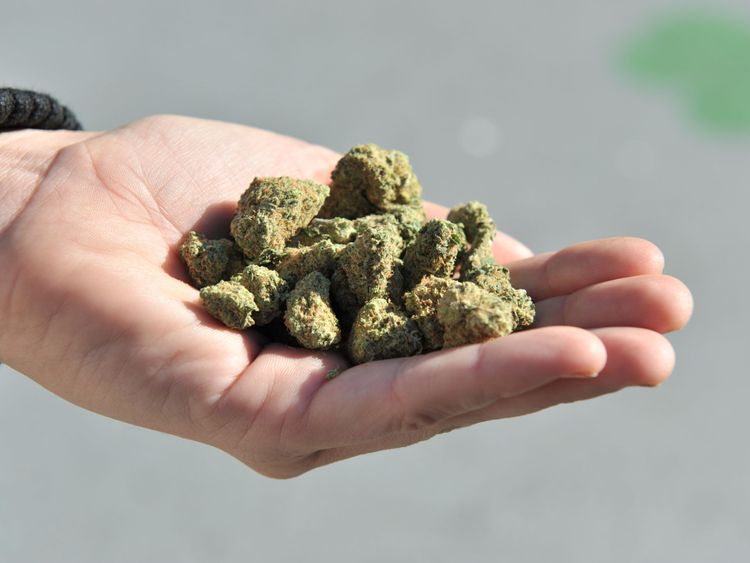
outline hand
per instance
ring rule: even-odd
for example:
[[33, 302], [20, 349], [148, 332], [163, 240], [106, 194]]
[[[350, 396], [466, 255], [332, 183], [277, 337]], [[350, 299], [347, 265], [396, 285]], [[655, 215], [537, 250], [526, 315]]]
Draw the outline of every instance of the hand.
[[[331, 382], [324, 379], [329, 370], [347, 367], [343, 356], [269, 344], [251, 330], [242, 333], [222, 327], [202, 310], [196, 290], [189, 285], [176, 250], [190, 228], [215, 236], [223, 235], [237, 199], [255, 175], [288, 175], [326, 182], [338, 155], [326, 149], [270, 133], [237, 125], [175, 117], [154, 117], [105, 133], [19, 132], [0, 136], [0, 155], [23, 154], [22, 165], [0, 177], [0, 192], [17, 206], [0, 216], [0, 347], [5, 361], [63, 398], [104, 415], [218, 446], [265, 475], [287, 478], [331, 462], [367, 452], [412, 444], [449, 430], [487, 420], [523, 415], [561, 403], [587, 399], [632, 385], [651, 386], [662, 382], [673, 370], [673, 351], [661, 333], [681, 328], [691, 315], [691, 295], [680, 281], [662, 274], [663, 256], [651, 243], [627, 237], [580, 243], [556, 253], [533, 256], [520, 242], [498, 233], [495, 246], [498, 261], [509, 266], [514, 284], [527, 289], [537, 303], [538, 319], [534, 328], [489, 342], [413, 357], [375, 362], [350, 368]], [[429, 204], [429, 215], [444, 216], [446, 209]]]

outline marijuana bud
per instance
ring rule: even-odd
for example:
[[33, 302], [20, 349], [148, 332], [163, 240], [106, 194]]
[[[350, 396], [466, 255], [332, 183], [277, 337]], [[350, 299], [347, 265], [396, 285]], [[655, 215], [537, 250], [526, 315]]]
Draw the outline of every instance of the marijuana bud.
[[282, 313], [283, 307], [289, 288], [287, 282], [275, 271], [263, 266], [252, 264], [246, 267], [241, 273], [232, 276], [231, 282], [241, 285], [251, 293], [258, 310], [253, 314], [254, 324], [259, 326], [266, 325]]
[[513, 307], [514, 330], [529, 326], [533, 323], [535, 316], [535, 306], [525, 290], [512, 287], [509, 269], [495, 264], [487, 264], [461, 272], [461, 281], [471, 281], [480, 287], [497, 295], [506, 301], [510, 302]]
[[286, 248], [277, 261], [276, 270], [282, 278], [293, 284], [313, 271], [320, 271], [326, 275], [330, 275], [339, 257], [345, 247], [339, 244], [335, 244], [326, 239], [308, 246]]
[[427, 275], [412, 290], [404, 295], [404, 305], [411, 319], [415, 321], [424, 338], [424, 351], [430, 351], [442, 348], [444, 341], [444, 329], [437, 316], [438, 305], [447, 291], [459, 282], [448, 278]]
[[399, 226], [400, 233], [406, 245], [411, 244], [415, 239], [419, 231], [427, 221], [423, 206], [401, 205], [394, 205], [388, 210], [388, 214], [395, 219]]
[[440, 277], [452, 277], [456, 266], [456, 260], [460, 251], [464, 250], [466, 243], [464, 232], [460, 225], [444, 220], [434, 219], [425, 224], [418, 233], [416, 239], [405, 251], [403, 260], [407, 287], [414, 287], [426, 274]]
[[512, 304], [470, 282], [458, 283], [447, 290], [439, 302], [437, 312], [437, 317], [444, 330], [444, 340], [443, 344], [444, 348], [479, 342], [495, 337], [504, 336], [512, 332], [514, 324], [512, 312]]
[[300, 180], [287, 177], [256, 177], [241, 197], [237, 211], [230, 225], [231, 234], [249, 260], [255, 262], [266, 262], [283, 250], [287, 241], [295, 235], [315, 217], [329, 193], [328, 186], [305, 180]]
[[355, 240], [344, 248], [339, 258], [340, 266], [346, 274], [349, 286], [361, 305], [375, 297], [387, 297], [391, 292], [400, 293], [401, 275], [399, 268], [401, 262], [400, 257], [404, 245], [397, 226], [394, 221], [383, 221], [377, 225], [365, 222], [357, 225], [358, 234]]
[[210, 240], [203, 235], [194, 231], [190, 231], [180, 249], [180, 256], [187, 266], [189, 275], [195, 286], [199, 288], [217, 283], [222, 280], [232, 261], [237, 259], [232, 241], [226, 239]]
[[356, 230], [353, 221], [342, 217], [336, 217], [329, 219], [315, 218], [294, 237], [291, 242], [299, 246], [309, 246], [325, 240], [338, 244], [346, 244], [354, 240], [356, 234]]
[[314, 271], [309, 274], [299, 281], [289, 295], [284, 321], [289, 332], [304, 347], [309, 349], [326, 350], [339, 343], [341, 339], [341, 332], [336, 314], [332, 309], [329, 297], [330, 281], [320, 272]]
[[495, 263], [493, 250], [492, 246], [495, 234], [495, 225], [485, 205], [479, 202], [474, 201], [457, 206], [450, 210], [448, 217], [449, 221], [462, 224], [469, 244], [471, 248], [460, 257], [462, 270], [483, 265]]
[[252, 316], [258, 309], [253, 296], [247, 289], [238, 283], [226, 281], [220, 281], [219, 283], [201, 288], [200, 295], [204, 306], [209, 313], [228, 327], [240, 330], [248, 328], [256, 323]]
[[407, 156], [399, 151], [383, 149], [373, 144], [353, 146], [340, 160], [332, 173], [331, 195], [327, 201], [321, 213], [322, 218], [340, 216], [348, 218], [354, 218], [373, 213], [378, 209], [386, 211], [395, 206], [402, 205], [420, 206], [421, 186], [412, 169]]
[[352, 290], [345, 272], [340, 265], [335, 268], [331, 278], [331, 295], [334, 308], [338, 315], [342, 329], [348, 332], [355, 319], [356, 315], [362, 304]]
[[422, 349], [422, 339], [416, 324], [391, 302], [382, 298], [376, 298], [367, 302], [360, 310], [352, 326], [348, 345], [349, 355], [353, 362], [358, 363], [390, 358], [414, 355], [420, 353]]

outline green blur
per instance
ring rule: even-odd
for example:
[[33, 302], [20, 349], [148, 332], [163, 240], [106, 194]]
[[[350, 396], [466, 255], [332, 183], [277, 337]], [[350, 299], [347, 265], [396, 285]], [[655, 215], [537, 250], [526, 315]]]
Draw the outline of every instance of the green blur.
[[676, 13], [662, 18], [632, 38], [623, 53], [620, 61], [629, 74], [645, 82], [660, 84], [678, 96], [688, 113], [704, 125], [716, 130], [745, 134], [750, 132], [750, 20], [729, 14], [705, 12]]

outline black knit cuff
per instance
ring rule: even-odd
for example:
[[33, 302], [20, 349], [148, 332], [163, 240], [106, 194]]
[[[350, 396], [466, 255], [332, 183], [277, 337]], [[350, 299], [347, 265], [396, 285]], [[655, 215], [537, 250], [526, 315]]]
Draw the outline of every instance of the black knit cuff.
[[79, 130], [83, 128], [72, 111], [48, 94], [12, 88], [0, 88], [0, 133], [7, 131], [29, 128], [51, 130], [59, 129], [74, 130]]

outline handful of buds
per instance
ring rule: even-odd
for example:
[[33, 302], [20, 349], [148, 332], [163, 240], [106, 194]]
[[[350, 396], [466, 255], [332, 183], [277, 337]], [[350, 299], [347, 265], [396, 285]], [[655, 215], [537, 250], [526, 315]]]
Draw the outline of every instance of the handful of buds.
[[342, 157], [332, 173], [331, 186], [288, 177], [256, 177], [241, 197], [230, 225], [231, 239], [210, 240], [198, 233], [190, 231], [179, 252], [208, 312], [227, 326], [240, 331], [254, 326], [276, 340], [316, 350], [339, 350], [355, 363], [412, 355], [503, 336], [533, 323], [536, 308], [525, 290], [512, 287], [508, 270], [495, 262], [491, 246], [496, 228], [484, 204], [471, 202], [452, 208], [446, 220], [427, 220], [423, 211], [420, 185], [405, 154], [368, 144], [355, 146]]

